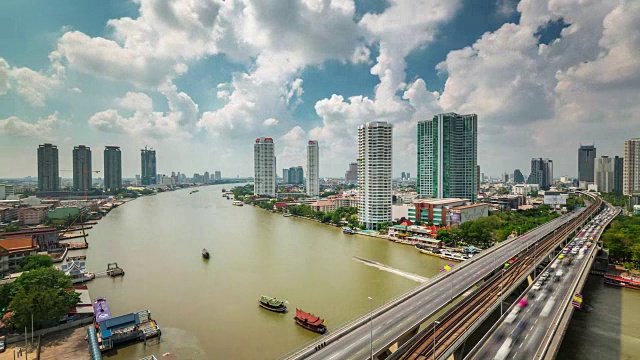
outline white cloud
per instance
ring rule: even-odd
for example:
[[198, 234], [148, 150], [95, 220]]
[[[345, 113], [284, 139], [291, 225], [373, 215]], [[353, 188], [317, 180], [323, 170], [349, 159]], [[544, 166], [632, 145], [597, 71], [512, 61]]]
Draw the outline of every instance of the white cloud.
[[278, 164], [280, 164], [282, 168], [293, 166], [306, 166], [306, 146], [308, 138], [306, 132], [298, 125], [292, 127], [289, 131], [280, 137], [276, 143], [278, 150]]
[[32, 137], [44, 139], [51, 139], [54, 135], [54, 131], [67, 123], [67, 121], [60, 119], [57, 112], [37, 120], [35, 123], [28, 122], [18, 117], [14, 116], [4, 119], [0, 119], [0, 134], [13, 137]]
[[9, 65], [4, 58], [0, 58], [0, 95], [3, 95], [7, 93], [10, 87], [9, 80], [9, 73], [10, 67]]
[[265, 120], [264, 119], [263, 124], [264, 126], [271, 127], [276, 125], [280, 122], [277, 119], [273, 118], [269, 118]]
[[159, 91], [166, 97], [169, 110], [166, 114], [158, 111], [153, 111], [153, 106], [151, 98], [143, 93], [128, 92], [123, 98], [119, 99], [119, 105], [126, 110], [134, 111], [131, 116], [125, 116], [115, 109], [110, 109], [95, 113], [88, 120], [89, 125], [101, 131], [127, 134], [138, 137], [150, 139], [184, 139], [192, 137], [192, 133], [198, 116], [198, 107], [188, 95], [183, 92], [178, 92], [176, 86], [171, 83], [166, 83], [159, 87]]
[[12, 67], [2, 58], [0, 58], [0, 95], [6, 94], [9, 89], [13, 89], [31, 105], [35, 107], [41, 107], [45, 106], [45, 101], [54, 91], [60, 87], [65, 78], [65, 69], [58, 61], [57, 53], [53, 52], [50, 56], [51, 64], [48, 70], [49, 74], [38, 72], [26, 67]]

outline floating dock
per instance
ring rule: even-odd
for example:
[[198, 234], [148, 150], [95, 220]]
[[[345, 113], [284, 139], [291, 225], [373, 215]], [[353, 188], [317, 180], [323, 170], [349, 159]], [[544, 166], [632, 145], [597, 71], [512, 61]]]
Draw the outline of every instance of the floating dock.
[[96, 341], [101, 352], [107, 351], [112, 349], [119, 344], [135, 340], [146, 342], [149, 338], [161, 337], [161, 331], [156, 321], [152, 319], [149, 310], [144, 310], [139, 312], [111, 318], [96, 323]]

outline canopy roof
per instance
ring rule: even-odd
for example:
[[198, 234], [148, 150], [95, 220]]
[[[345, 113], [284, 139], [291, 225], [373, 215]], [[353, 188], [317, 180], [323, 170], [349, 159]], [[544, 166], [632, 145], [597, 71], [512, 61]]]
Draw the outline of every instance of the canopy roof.
[[323, 324], [324, 320], [314, 315], [303, 311], [299, 309], [296, 309], [296, 317], [306, 322], [311, 325], [315, 326], [319, 326]]

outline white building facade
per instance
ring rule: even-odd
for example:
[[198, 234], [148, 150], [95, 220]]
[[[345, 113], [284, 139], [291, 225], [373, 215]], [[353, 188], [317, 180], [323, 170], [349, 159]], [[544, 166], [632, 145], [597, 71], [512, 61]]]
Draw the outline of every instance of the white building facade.
[[276, 193], [276, 161], [274, 144], [272, 138], [261, 137], [255, 140], [254, 149], [254, 195], [258, 196], [261, 195], [275, 197]]
[[319, 180], [319, 146], [317, 140], [309, 140], [307, 148], [307, 177], [306, 182], [307, 194], [310, 196], [319, 196], [320, 191]]
[[369, 230], [375, 229], [377, 224], [392, 221], [392, 125], [385, 122], [371, 122], [358, 127], [358, 172], [359, 206], [358, 220]]
[[613, 159], [607, 156], [603, 156], [595, 159], [594, 176], [595, 185], [597, 186], [597, 191], [604, 192], [608, 193], [613, 191], [614, 185], [614, 164]]

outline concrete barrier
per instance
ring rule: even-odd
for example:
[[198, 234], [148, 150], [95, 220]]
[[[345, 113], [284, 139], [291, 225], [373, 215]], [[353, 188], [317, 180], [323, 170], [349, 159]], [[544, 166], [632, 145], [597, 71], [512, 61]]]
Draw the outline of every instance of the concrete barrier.
[[[89, 317], [56, 326], [43, 329], [33, 332], [33, 337], [38, 336], [45, 335], [77, 327], [93, 323], [93, 317]], [[17, 335], [13, 335], [7, 336], [7, 344], [17, 343], [25, 340], [24, 334], [19, 334]], [[31, 336], [31, 332], [28, 332], [27, 337], [30, 338]]]

